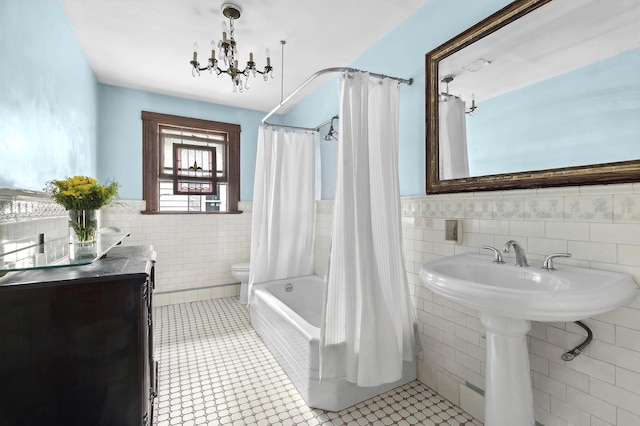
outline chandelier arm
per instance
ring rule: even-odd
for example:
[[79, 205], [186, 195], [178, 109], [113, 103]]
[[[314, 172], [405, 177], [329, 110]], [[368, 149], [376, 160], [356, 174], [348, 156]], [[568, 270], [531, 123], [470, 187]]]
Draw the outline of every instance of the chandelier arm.
[[271, 67], [265, 67], [265, 69], [266, 70], [262, 71], [258, 69], [255, 69], [256, 72], [262, 75], [267, 74], [273, 70], [273, 68]]

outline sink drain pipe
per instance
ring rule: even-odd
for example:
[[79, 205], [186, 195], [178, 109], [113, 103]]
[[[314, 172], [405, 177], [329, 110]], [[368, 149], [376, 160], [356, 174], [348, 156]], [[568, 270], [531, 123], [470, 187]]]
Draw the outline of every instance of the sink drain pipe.
[[575, 324], [579, 325], [582, 328], [587, 332], [587, 336], [585, 340], [581, 344], [570, 350], [561, 355], [561, 359], [565, 361], [570, 361], [580, 354], [583, 349], [588, 346], [592, 339], [593, 335], [591, 330], [585, 324], [580, 321], [575, 321]]

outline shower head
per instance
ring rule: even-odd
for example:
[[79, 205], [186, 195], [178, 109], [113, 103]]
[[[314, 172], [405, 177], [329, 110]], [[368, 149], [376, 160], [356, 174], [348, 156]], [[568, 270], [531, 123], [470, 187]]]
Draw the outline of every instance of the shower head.
[[331, 120], [331, 122], [330, 127], [328, 132], [323, 138], [324, 140], [329, 141], [332, 139], [337, 140], [338, 140], [337, 137], [338, 133], [334, 130], [333, 121], [339, 118], [337, 117], [339, 116], [334, 116]]
[[337, 140], [337, 139], [334, 135], [338, 134], [337, 133], [334, 129], [333, 126], [331, 126], [328, 132], [323, 138], [324, 140], [329, 141], [333, 139]]

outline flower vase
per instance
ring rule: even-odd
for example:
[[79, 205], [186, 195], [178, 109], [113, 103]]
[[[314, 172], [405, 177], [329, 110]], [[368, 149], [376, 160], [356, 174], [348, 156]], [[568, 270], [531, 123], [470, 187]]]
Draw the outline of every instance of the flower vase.
[[69, 240], [71, 244], [88, 245], [95, 243], [100, 226], [100, 210], [68, 210], [69, 218]]

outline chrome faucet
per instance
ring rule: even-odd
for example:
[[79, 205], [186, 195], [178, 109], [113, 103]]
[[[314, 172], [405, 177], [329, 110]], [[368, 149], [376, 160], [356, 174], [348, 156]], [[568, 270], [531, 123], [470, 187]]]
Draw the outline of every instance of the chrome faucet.
[[510, 247], [513, 247], [514, 251], [516, 255], [516, 265], [523, 267], [529, 267], [526, 256], [524, 250], [517, 241], [513, 240], [508, 240], [510, 241], [506, 242], [503, 248], [503, 252], [509, 253]]
[[571, 253], [552, 253], [546, 257], [541, 268], [541, 269], [551, 271], [555, 271], [556, 269], [553, 263], [553, 259], [557, 257], [571, 257]]
[[484, 245], [480, 248], [485, 249], [492, 250], [494, 254], [494, 258], [493, 263], [500, 264], [501, 264], [505, 263], [499, 250], [494, 247], [486, 245]]

